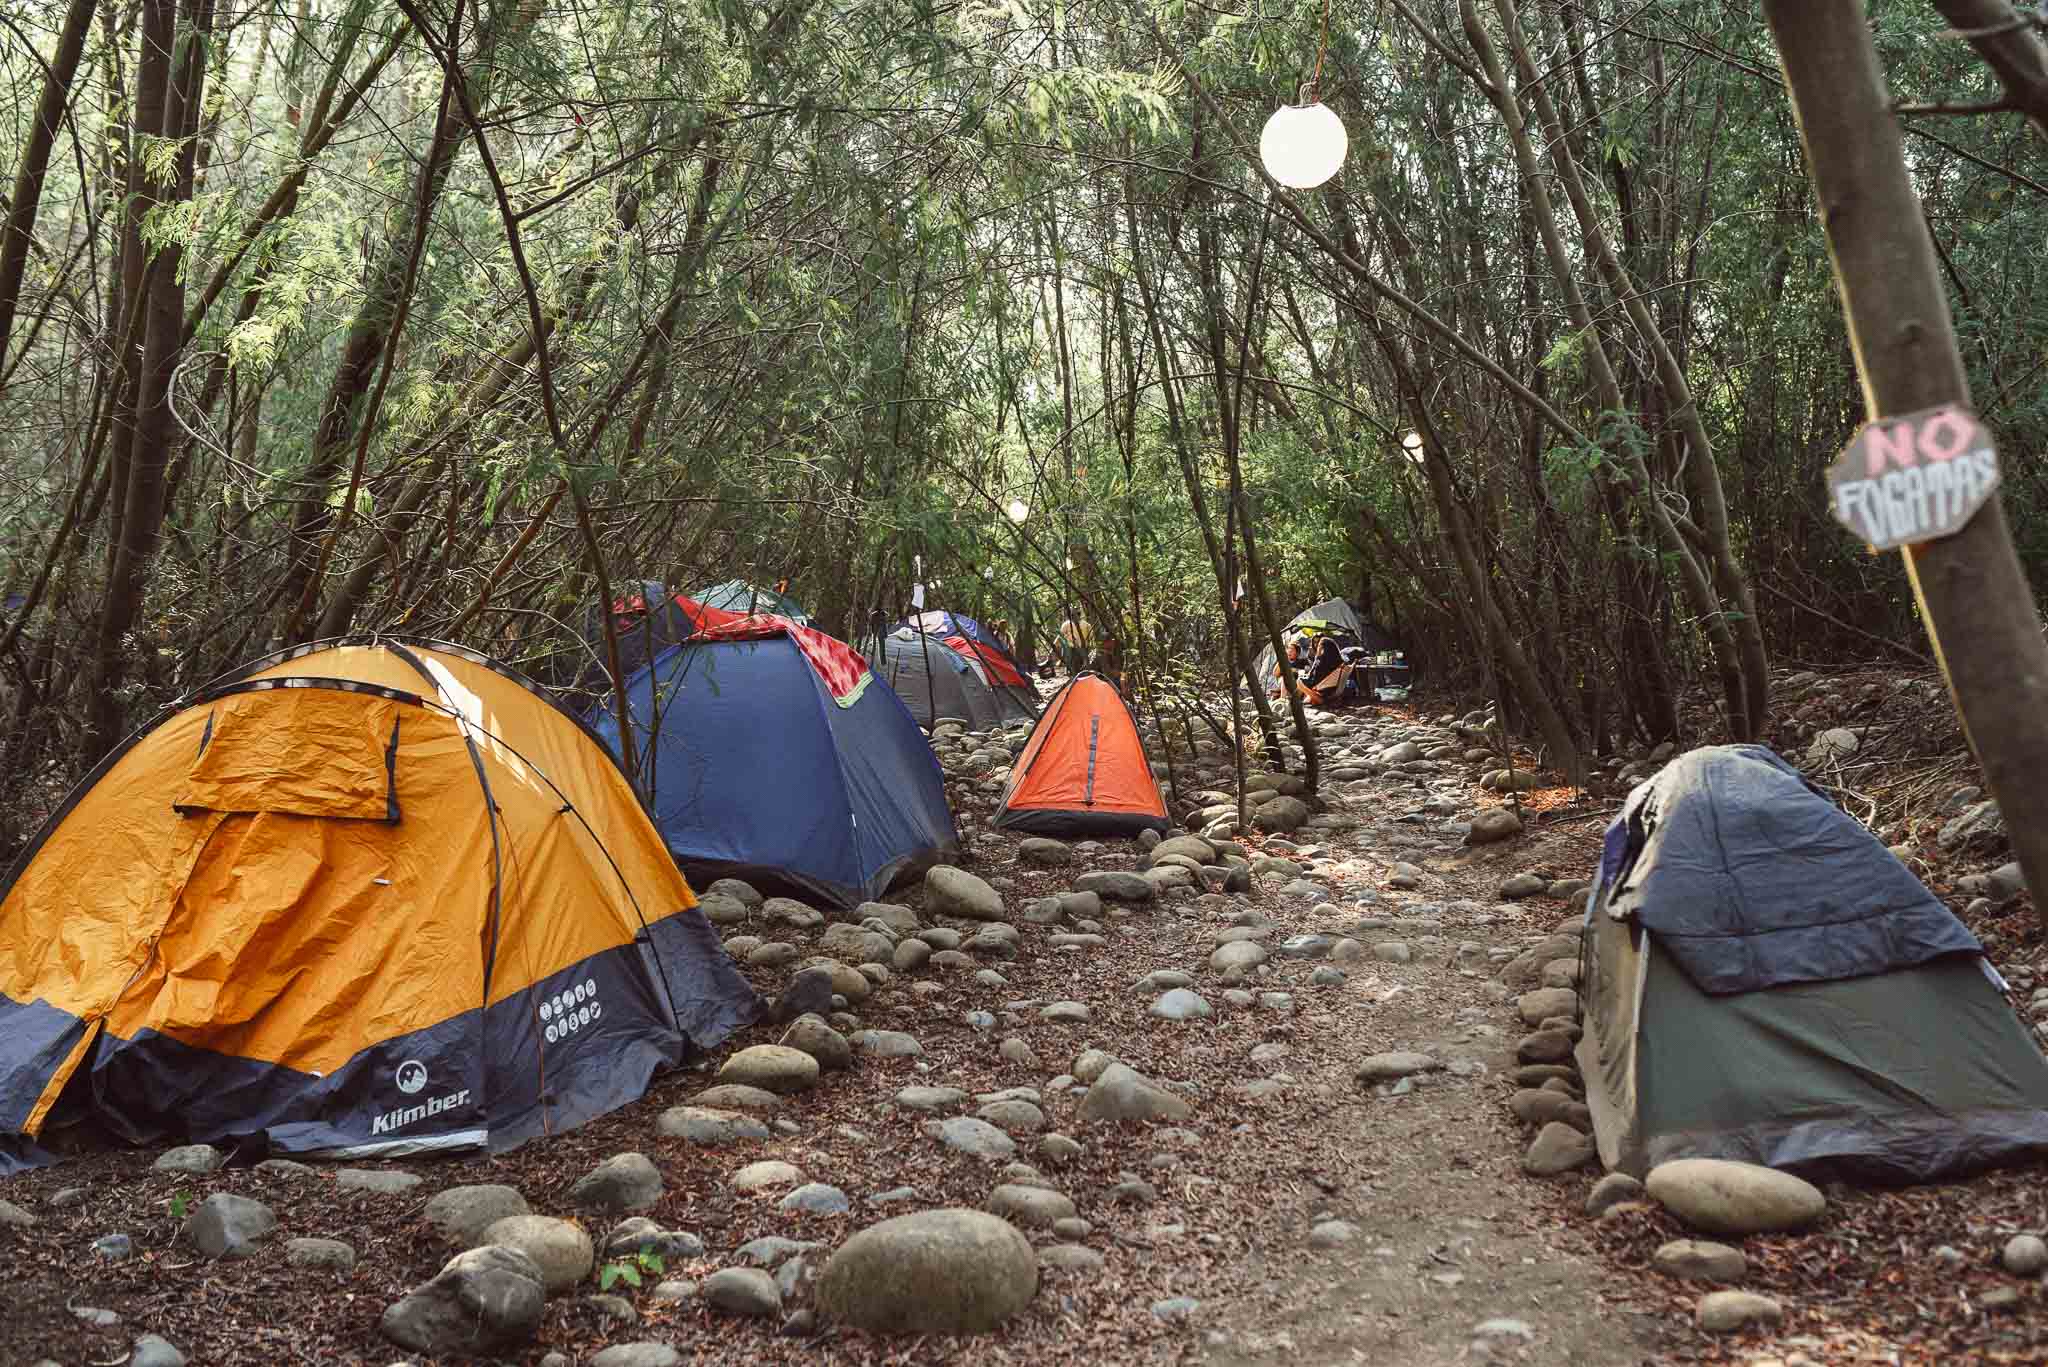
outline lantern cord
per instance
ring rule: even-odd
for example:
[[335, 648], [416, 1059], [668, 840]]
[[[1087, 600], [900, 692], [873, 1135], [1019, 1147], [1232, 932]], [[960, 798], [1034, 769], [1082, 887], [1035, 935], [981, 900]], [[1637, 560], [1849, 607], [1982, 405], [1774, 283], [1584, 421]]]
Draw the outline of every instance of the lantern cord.
[[1320, 77], [1327, 45], [1328, 28], [1331, 0], [1325, 0], [1322, 17], [1321, 32], [1315, 69], [1310, 86], [1310, 99], [1306, 102], [1312, 104], [1319, 102]]

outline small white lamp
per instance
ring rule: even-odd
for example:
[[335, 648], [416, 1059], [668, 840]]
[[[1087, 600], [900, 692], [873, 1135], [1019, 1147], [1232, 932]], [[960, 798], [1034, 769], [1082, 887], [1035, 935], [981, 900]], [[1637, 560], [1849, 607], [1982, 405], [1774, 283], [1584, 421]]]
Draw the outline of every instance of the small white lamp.
[[1005, 510], [1006, 515], [1013, 524], [1021, 525], [1027, 519], [1029, 512], [1029, 506], [1021, 500], [1012, 499], [1008, 504]]
[[1260, 151], [1262, 162], [1273, 179], [1288, 189], [1314, 189], [1329, 180], [1342, 166], [1348, 152], [1348, 135], [1336, 113], [1318, 101], [1302, 105], [1284, 105], [1270, 116], [1261, 134]]

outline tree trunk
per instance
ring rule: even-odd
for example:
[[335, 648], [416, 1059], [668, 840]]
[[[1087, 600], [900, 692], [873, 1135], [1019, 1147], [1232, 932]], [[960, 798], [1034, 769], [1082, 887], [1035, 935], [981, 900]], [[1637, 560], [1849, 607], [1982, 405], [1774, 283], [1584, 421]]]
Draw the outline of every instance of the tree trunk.
[[[1861, 0], [1764, 0], [1797, 116], [1871, 419], [1970, 399], [1934, 249], [1905, 164], [1900, 134]], [[1927, 630], [1993, 794], [2006, 814], [2011, 842], [2034, 897], [2037, 916], [2048, 926], [2048, 826], [2030, 809], [2048, 765], [2048, 645], [2000, 503], [1994, 499], [1954, 536], [1906, 548], [1904, 558]]]
[[[1558, 219], [1535, 157], [1534, 148], [1496, 49], [1477, 14], [1473, 0], [1460, 0], [1459, 8], [1467, 38], [1484, 67], [1488, 83], [1486, 92], [1504, 122], [1544, 247], [1574, 323], [1582, 334], [1586, 355], [1603, 410], [1618, 417], [1627, 410], [1618, 379], [1560, 233]], [[1713, 650], [1733, 733], [1745, 734], [1748, 703], [1740, 654], [1708, 572], [1683, 539], [1659, 496], [1646, 462], [1627, 439], [1609, 442], [1656, 532], [1660, 548], [1675, 558], [1681, 582]]]
[[[708, 155], [665, 306], [651, 325], [640, 352], [608, 403], [598, 406], [599, 417], [584, 449], [593, 452], [610, 422], [626, 413], [623, 404], [643, 367], [650, 375], [642, 386], [644, 402], [633, 409], [621, 468], [633, 468], [641, 456], [655, 391], [665, 384], [667, 361], [689, 291], [710, 246], [714, 245], [729, 219], [711, 223], [710, 212], [724, 161], [716, 142]], [[330, 637], [346, 631], [374, 585], [379, 567], [398, 558], [401, 544], [441, 476], [440, 460], [412, 476], [377, 530], [374, 547], [347, 574], [322, 611], [317, 634]], [[445, 448], [464, 427], [484, 419], [525, 376], [538, 348], [530, 333], [492, 356], [455, 406], [450, 421], [409, 458], [416, 462], [434, 448]], [[594, 265], [581, 273], [566, 315], [572, 327], [589, 314], [604, 268]], [[451, 634], [486, 608], [497, 580], [519, 559], [510, 551], [486, 580], [483, 593], [449, 628]], [[636, 196], [620, 197], [617, 241], [627, 241], [638, 223], [639, 203]]]
[[1373, 329], [1407, 398], [1415, 428], [1423, 437], [1423, 465], [1449, 542], [1477, 614], [1486, 629], [1487, 641], [1513, 683], [1513, 693], [1528, 711], [1551, 753], [1551, 761], [1574, 786], [1584, 786], [1587, 772], [1582, 748], [1557, 700], [1550, 696], [1540, 675], [1507, 622], [1480, 561], [1470, 526], [1452, 483], [1452, 468], [1424, 395], [1434, 386], [1425, 388], [1387, 328], [1374, 317]]
[[[1224, 438], [1229, 492], [1245, 554], [1245, 573], [1282, 681], [1304, 757], [1304, 782], [1308, 798], [1315, 798], [1320, 776], [1318, 744], [1307, 719], [1301, 689], [1295, 685], [1282, 636], [1282, 627], [1265, 576], [1243, 483], [1241, 458], [1244, 418], [1244, 380], [1253, 360], [1252, 338], [1260, 325], [1258, 293], [1272, 213], [1270, 204], [1261, 211], [1259, 238], [1244, 291], [1245, 301], [1238, 358], [1233, 372], [1224, 335], [1220, 272], [1213, 229], [1204, 233], [1204, 274], [1209, 303], [1209, 331]], [[1247, 661], [1247, 682], [1256, 695], [1262, 683]], [[1276, 745], [1273, 761], [1284, 770], [1284, 755]]]
[[[319, 407], [309, 463], [298, 478], [299, 490], [293, 526], [291, 558], [281, 597], [295, 617], [312, 581], [335, 511], [330, 502], [331, 488], [355, 442], [359, 425], [373, 419], [365, 402], [385, 348], [397, 343], [391, 324], [400, 313], [400, 297], [412, 281], [415, 240], [433, 214], [465, 135], [457, 105], [444, 88], [434, 126], [398, 220], [391, 225], [343, 345], [342, 355]], [[495, 69], [490, 59], [497, 29], [488, 19], [482, 27], [473, 67], [486, 73]], [[526, 23], [523, 7], [513, 22]], [[464, 77], [444, 72], [447, 82]], [[480, 103], [486, 89], [471, 97]], [[472, 83], [487, 87], [487, 77]]]
[[1223, 535], [1219, 538], [1207, 504], [1194, 439], [1173, 372], [1172, 354], [1166, 343], [1159, 296], [1155, 291], [1141, 246], [1134, 206], [1127, 182], [1125, 220], [1134, 277], [1139, 285], [1140, 300], [1162, 372], [1161, 390], [1168, 416], [1169, 445], [1175, 453], [1194, 517], [1212, 568], [1224, 623], [1232, 677], [1233, 744], [1237, 749], [1240, 778], [1243, 770], [1242, 737], [1237, 729], [1242, 715], [1237, 690], [1241, 683], [1250, 682], [1254, 707], [1263, 735], [1278, 757], [1278, 732], [1267, 700], [1254, 681], [1251, 663], [1244, 649], [1240, 615], [1233, 595], [1232, 550], [1235, 507], [1227, 507]]
[[[180, 274], [182, 249], [172, 241], [158, 248], [139, 280], [137, 301], [144, 310], [143, 355], [136, 379], [132, 443], [127, 459], [121, 532], [115, 547], [94, 659], [87, 740], [87, 754], [96, 760], [117, 741], [123, 719], [118, 692], [126, 674], [125, 638], [140, 614], [148, 563], [156, 551], [164, 515], [165, 477], [178, 429], [170, 401], [172, 377], [182, 351], [184, 288]], [[202, 100], [213, 0], [187, 0], [182, 66], [172, 71], [179, 48], [174, 0], [144, 0], [142, 46], [136, 77], [138, 129], [141, 133], [180, 142], [169, 202], [188, 200], [192, 192], [194, 132]], [[141, 218], [164, 199], [137, 166], [130, 211], [138, 245]]]
[[1562, 122], [1530, 58], [1513, 0], [1493, 0], [1506, 28], [1523, 90], [1532, 98], [1550, 141], [1550, 154], [1580, 225], [1583, 241], [1612, 293], [1622, 303], [1641, 342], [1650, 351], [1666, 407], [1690, 450], [1682, 457], [1685, 479], [1719, 587], [1735, 604], [1732, 630], [1743, 687], [1742, 708], [1729, 716], [1735, 739], [1752, 740], [1761, 732], [1768, 703], [1768, 663], [1753, 595], [1730, 542], [1726, 503], [1700, 408], [1673, 350], [1652, 317], [1643, 294], [1616, 253], [1586, 190]]
[[19, 299], [49, 161], [96, 7], [95, 0], [71, 0], [53, 56], [46, 70], [44, 86], [26, 146], [21, 151], [4, 230], [0, 235], [0, 372], [4, 372], [9, 339]]

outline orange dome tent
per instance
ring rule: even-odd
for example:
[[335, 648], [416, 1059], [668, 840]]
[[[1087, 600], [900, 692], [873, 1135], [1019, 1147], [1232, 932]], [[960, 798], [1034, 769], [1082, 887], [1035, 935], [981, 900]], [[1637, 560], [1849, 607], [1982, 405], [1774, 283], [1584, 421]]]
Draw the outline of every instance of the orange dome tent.
[[1018, 762], [996, 819], [999, 826], [1042, 835], [1135, 835], [1146, 829], [1165, 831], [1169, 825], [1161, 796], [1128, 706], [1116, 688], [1099, 675], [1084, 672], [1071, 680], [1049, 701]]
[[260, 1140], [273, 1152], [360, 1156], [482, 1146], [494, 1151], [574, 1126], [640, 1097], [651, 1076], [753, 1019], [758, 999], [732, 966], [631, 786], [603, 745], [548, 696], [487, 658], [445, 643], [374, 637], [297, 648], [259, 661], [187, 696], [112, 753], [71, 795], [0, 884], [0, 1172], [48, 1160], [30, 1141], [48, 1126], [90, 1120], [128, 1142]]

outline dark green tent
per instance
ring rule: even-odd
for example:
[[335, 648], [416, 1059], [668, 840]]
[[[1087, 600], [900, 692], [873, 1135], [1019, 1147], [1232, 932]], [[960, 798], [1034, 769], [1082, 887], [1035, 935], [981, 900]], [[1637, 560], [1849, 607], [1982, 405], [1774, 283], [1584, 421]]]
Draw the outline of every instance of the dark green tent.
[[2048, 1063], [2006, 1002], [1976, 940], [1874, 837], [1768, 749], [1726, 745], [1693, 751], [1638, 788], [1609, 832], [1582, 967], [1583, 1037], [1577, 1049], [1601, 1158], [1608, 1167], [1638, 1175], [1674, 1157], [1715, 1157], [1815, 1173], [1890, 1181], [1923, 1181], [2048, 1153]]

